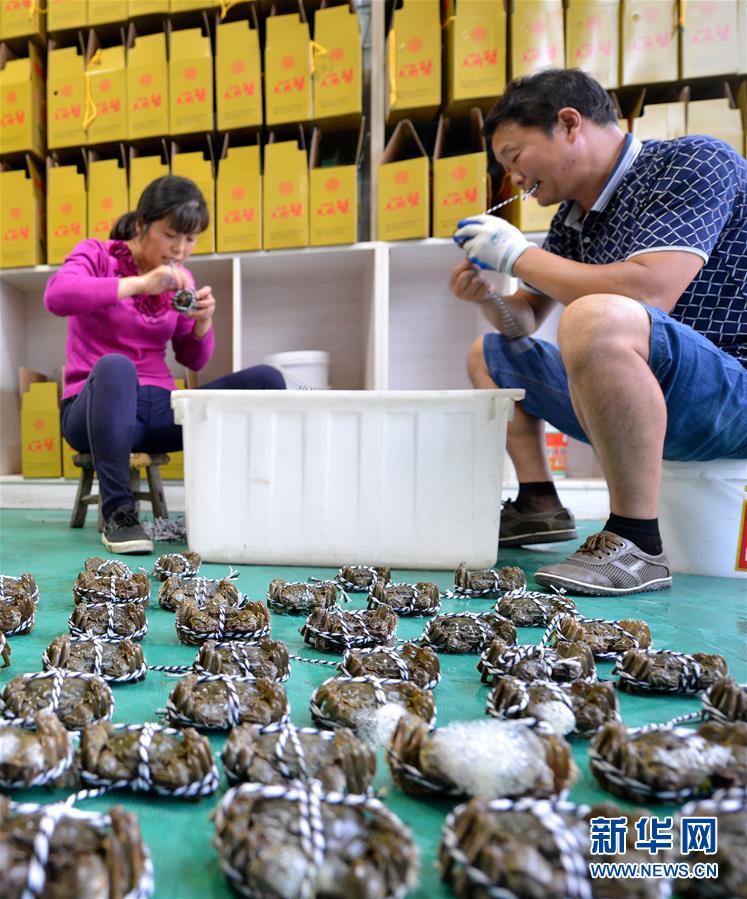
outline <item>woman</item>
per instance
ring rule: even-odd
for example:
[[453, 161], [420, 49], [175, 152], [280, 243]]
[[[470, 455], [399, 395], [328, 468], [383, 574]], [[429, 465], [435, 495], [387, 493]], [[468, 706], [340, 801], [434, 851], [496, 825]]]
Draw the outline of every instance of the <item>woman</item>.
[[[209, 224], [206, 202], [195, 182], [182, 177], [165, 175], [146, 186], [134, 213], [127, 213], [114, 224], [109, 241], [89, 239], [80, 242], [47, 284], [44, 299], [49, 312], [69, 318], [62, 406], [62, 433], [74, 449], [92, 454], [99, 481], [104, 522], [102, 541], [111, 553], [151, 553], [154, 547], [139, 522], [135, 500], [129, 488], [129, 456], [131, 452], [166, 452], [182, 449], [181, 428], [175, 424], [169, 396], [175, 385], [164, 358], [169, 339], [178, 362], [197, 371], [205, 366], [213, 353], [215, 342], [212, 320], [216, 304], [209, 285], [196, 290], [196, 308], [186, 313], [176, 311], [171, 304], [175, 291], [194, 287], [193, 277], [184, 266], [192, 252], [197, 237]], [[269, 366], [255, 366], [202, 385], [214, 389], [284, 389], [283, 375]]]

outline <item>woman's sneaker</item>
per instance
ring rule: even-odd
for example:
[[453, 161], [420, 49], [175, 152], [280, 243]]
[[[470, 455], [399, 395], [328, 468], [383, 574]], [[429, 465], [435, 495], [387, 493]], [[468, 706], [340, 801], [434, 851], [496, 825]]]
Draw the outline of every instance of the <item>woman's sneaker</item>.
[[548, 511], [525, 513], [519, 511], [513, 501], [508, 500], [503, 503], [500, 521], [499, 540], [499, 547], [512, 547], [533, 544], [556, 542], [577, 539], [574, 515], [567, 508], [562, 507]]
[[140, 523], [138, 515], [134, 508], [130, 506], [122, 506], [117, 509], [106, 519], [102, 534], [102, 542], [109, 552], [115, 554], [148, 554], [153, 552], [153, 544]]

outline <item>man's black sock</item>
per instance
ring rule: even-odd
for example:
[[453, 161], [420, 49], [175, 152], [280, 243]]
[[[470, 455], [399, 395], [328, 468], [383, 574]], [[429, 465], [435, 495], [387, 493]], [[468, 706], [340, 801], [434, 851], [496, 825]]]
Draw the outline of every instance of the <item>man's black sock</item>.
[[650, 519], [640, 519], [624, 517], [611, 513], [604, 529], [631, 541], [638, 547], [645, 552], [652, 555], [657, 555], [662, 552], [662, 543], [660, 535], [658, 518]]
[[562, 506], [553, 481], [542, 481], [538, 482], [524, 482], [519, 484], [519, 491], [514, 504], [517, 510], [522, 513], [531, 513], [549, 511], [562, 508]]

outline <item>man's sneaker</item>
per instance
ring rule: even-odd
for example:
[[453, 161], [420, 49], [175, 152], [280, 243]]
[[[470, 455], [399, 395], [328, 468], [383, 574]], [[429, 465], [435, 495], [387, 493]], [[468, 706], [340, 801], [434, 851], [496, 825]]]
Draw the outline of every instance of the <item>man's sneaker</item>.
[[670, 588], [672, 584], [671, 571], [666, 554], [651, 555], [641, 550], [632, 542], [609, 531], [604, 530], [589, 537], [576, 552], [563, 562], [542, 567], [534, 575], [535, 581], [544, 587], [561, 588], [572, 594], [603, 595], [624, 595]]
[[553, 542], [576, 539], [577, 535], [574, 516], [567, 508], [563, 507], [549, 511], [526, 513], [519, 512], [514, 502], [508, 500], [503, 503], [500, 521], [499, 546], [508, 547]]
[[102, 535], [102, 541], [108, 551], [115, 554], [147, 554], [153, 552], [153, 544], [141, 525], [137, 513], [132, 507], [122, 506], [111, 514], [104, 524]]

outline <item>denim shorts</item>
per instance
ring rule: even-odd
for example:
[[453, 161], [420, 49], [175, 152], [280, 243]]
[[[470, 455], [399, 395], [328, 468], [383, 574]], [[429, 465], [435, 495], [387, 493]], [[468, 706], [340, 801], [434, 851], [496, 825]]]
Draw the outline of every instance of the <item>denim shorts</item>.
[[[650, 357], [649, 364], [662, 389], [668, 413], [663, 456], [668, 460], [686, 461], [722, 458], [747, 458], [747, 370], [738, 360], [722, 351], [702, 335], [656, 308], [644, 304], [651, 321]], [[484, 357], [491, 376], [498, 386], [506, 388], [523, 388], [527, 394], [521, 405], [530, 414], [546, 421], [566, 434], [585, 442], [590, 442], [578, 422], [570, 400], [566, 373], [557, 347], [545, 341], [536, 340], [532, 348], [522, 353], [514, 350], [510, 342], [498, 333], [488, 333], [484, 339]]]

